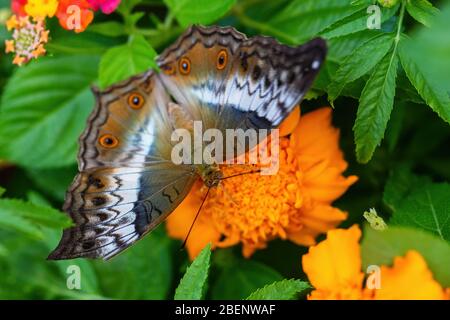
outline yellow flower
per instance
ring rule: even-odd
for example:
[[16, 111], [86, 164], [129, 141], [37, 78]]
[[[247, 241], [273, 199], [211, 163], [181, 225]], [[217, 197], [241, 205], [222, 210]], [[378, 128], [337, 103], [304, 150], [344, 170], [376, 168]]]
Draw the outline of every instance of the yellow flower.
[[17, 19], [16, 15], [12, 15], [6, 22], [6, 26], [8, 31], [10, 31], [18, 26], [19, 23]]
[[14, 45], [14, 41], [12, 40], [5, 40], [5, 53], [10, 53], [15, 51]]
[[[342, 174], [348, 166], [338, 145], [339, 131], [331, 125], [331, 108], [323, 108], [300, 117], [300, 111], [297, 107], [280, 128], [280, 170], [274, 175], [248, 174], [224, 180], [218, 188], [212, 189], [188, 240], [186, 245], [190, 257], [194, 258], [205, 245], [210, 242], [216, 247], [227, 247], [241, 243], [244, 257], [249, 257], [255, 250], [265, 248], [268, 241], [278, 238], [290, 240], [300, 245], [314, 245], [316, 236], [335, 227], [347, 217], [346, 213], [331, 206], [332, 202], [342, 195], [357, 179], [354, 175], [346, 178]], [[184, 239], [204, 196], [206, 189], [200, 180], [182, 203], [167, 219], [167, 227], [169, 235], [175, 238]], [[220, 166], [225, 177], [249, 171], [249, 165]]]
[[364, 286], [364, 275], [361, 269], [361, 259], [359, 241], [361, 234], [359, 226], [355, 225], [348, 229], [339, 229], [328, 231], [326, 240], [310, 248], [309, 252], [302, 257], [303, 269], [315, 289], [309, 294], [308, 299], [332, 299], [345, 300], [370, 299], [383, 300], [390, 299], [394, 300], [407, 299], [448, 299], [447, 293], [435, 280], [424, 259], [418, 252], [412, 250], [407, 252], [404, 257], [396, 257], [392, 267], [380, 266], [380, 289], [370, 289]]
[[39, 45], [36, 49], [32, 51], [32, 55], [35, 59], [36, 58], [40, 56], [45, 54], [46, 52], [46, 51], [43, 45], [41, 45], [43, 44]]
[[379, 290], [372, 289], [369, 294], [373, 299], [386, 300], [394, 300], [405, 299], [410, 300], [441, 299], [448, 298], [439, 283], [436, 282], [423, 257], [417, 252], [412, 250], [407, 252], [404, 257], [395, 257], [393, 267], [381, 266], [381, 274], [382, 284]]
[[58, 0], [28, 0], [28, 1], [24, 8], [26, 13], [27, 14], [35, 18], [43, 19], [47, 17], [53, 17], [58, 7]]
[[5, 40], [5, 53], [14, 53], [15, 55], [13, 63], [20, 66], [28, 62], [32, 59], [44, 55], [46, 51], [43, 45], [48, 42], [48, 37], [49, 31], [45, 29], [43, 20], [35, 21], [31, 20], [27, 15], [26, 17], [20, 17], [19, 22], [17, 19], [11, 20], [10, 26], [14, 29], [11, 40]]

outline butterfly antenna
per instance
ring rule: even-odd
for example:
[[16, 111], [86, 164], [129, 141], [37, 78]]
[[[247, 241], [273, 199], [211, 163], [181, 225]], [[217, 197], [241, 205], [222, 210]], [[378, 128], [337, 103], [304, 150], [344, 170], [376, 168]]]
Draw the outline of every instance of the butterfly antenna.
[[225, 180], [236, 177], [249, 174], [260, 173], [261, 171], [261, 169], [259, 169], [255, 170], [246, 172], [243, 172], [229, 176], [221, 178], [220, 180]]
[[201, 210], [207, 198], [210, 191], [211, 187], [209, 187], [205, 195], [193, 221], [191, 225], [184, 241], [180, 249], [181, 250], [185, 248], [188, 238], [198, 217]]

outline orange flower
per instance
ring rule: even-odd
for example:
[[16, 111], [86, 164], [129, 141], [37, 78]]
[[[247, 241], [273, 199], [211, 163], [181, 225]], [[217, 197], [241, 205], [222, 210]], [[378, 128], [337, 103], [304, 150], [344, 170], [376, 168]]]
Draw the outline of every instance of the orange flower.
[[405, 299], [445, 299], [449, 297], [442, 287], [436, 282], [423, 257], [416, 251], [408, 251], [404, 257], [396, 257], [392, 267], [381, 266], [379, 275], [380, 283], [379, 289], [370, 289], [364, 285], [364, 274], [361, 270], [361, 259], [359, 241], [361, 234], [359, 226], [355, 225], [348, 229], [340, 229], [332, 230], [327, 233], [327, 239], [309, 249], [309, 252], [302, 257], [303, 270], [307, 275], [311, 283], [315, 288], [308, 297], [308, 299], [330, 299], [345, 300], [370, 299], [383, 300], [390, 299], [394, 300]]
[[94, 14], [91, 6], [87, 0], [60, 0], [56, 15], [58, 18], [60, 24], [64, 29], [69, 30], [73, 30], [77, 33], [83, 32], [87, 27], [93, 20]]
[[[346, 213], [331, 206], [332, 202], [342, 195], [357, 179], [354, 175], [346, 178], [341, 174], [348, 166], [338, 145], [339, 131], [331, 126], [331, 108], [323, 108], [300, 117], [300, 111], [297, 107], [280, 128], [280, 170], [274, 175], [248, 174], [224, 180], [218, 188], [212, 189], [188, 240], [186, 245], [190, 257], [194, 258], [207, 243], [211, 242], [214, 247], [226, 247], [242, 243], [244, 256], [249, 257], [257, 249], [265, 248], [268, 241], [276, 238], [287, 239], [301, 245], [313, 245], [317, 235], [335, 227], [347, 217]], [[182, 204], [167, 219], [167, 229], [170, 236], [180, 239], [184, 239], [206, 192], [203, 182], [198, 181]], [[225, 177], [235, 174], [249, 171], [248, 165], [220, 166]]]

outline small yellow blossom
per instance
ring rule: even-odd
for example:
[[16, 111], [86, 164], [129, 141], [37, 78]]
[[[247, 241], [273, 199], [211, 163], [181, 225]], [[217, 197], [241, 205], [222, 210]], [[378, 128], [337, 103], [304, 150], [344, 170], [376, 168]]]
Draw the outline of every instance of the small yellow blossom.
[[15, 19], [11, 20], [10, 26], [14, 29], [12, 39], [5, 41], [5, 53], [14, 53], [15, 55], [13, 63], [20, 66], [34, 58], [35, 59], [47, 53], [43, 45], [48, 42], [49, 31], [44, 29], [44, 23], [42, 20], [34, 21], [29, 17], [20, 17], [18, 21]]
[[16, 15], [12, 15], [6, 22], [6, 26], [8, 31], [10, 31], [15, 28], [19, 25], [19, 23], [17, 19]]
[[43, 19], [47, 17], [53, 17], [58, 7], [58, 0], [28, 0], [28, 1], [24, 8], [26, 13], [30, 16], [36, 18]]
[[15, 48], [14, 50], [14, 41], [12, 40], [6, 40], [5, 43], [5, 52], [8, 53], [14, 52]]
[[42, 44], [40, 45], [39, 45], [37, 49], [33, 50], [32, 53], [33, 57], [36, 58], [40, 56], [45, 54], [46, 52], [46, 51]]
[[329, 231], [326, 239], [315, 246], [310, 247], [309, 252], [302, 257], [303, 269], [314, 288], [308, 299], [354, 300], [365, 299], [386, 300], [415, 299], [413, 300], [434, 299], [438, 300], [449, 298], [448, 294], [434, 278], [425, 261], [419, 253], [413, 250], [408, 251], [404, 257], [395, 257], [393, 267], [385, 266], [380, 266], [380, 287], [370, 289], [364, 285], [364, 275], [362, 268], [359, 240], [361, 236], [359, 226], [355, 225], [348, 229], [337, 229]]
[[13, 60], [13, 64], [15, 64], [19, 66], [21, 66], [25, 63], [26, 59], [23, 57], [19, 56], [15, 56], [15, 58]]

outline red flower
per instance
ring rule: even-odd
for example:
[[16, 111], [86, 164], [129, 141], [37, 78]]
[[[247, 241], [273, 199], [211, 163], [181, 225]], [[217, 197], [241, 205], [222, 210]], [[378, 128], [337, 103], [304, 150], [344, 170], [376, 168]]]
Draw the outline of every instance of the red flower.
[[83, 32], [92, 21], [94, 17], [93, 11], [91, 6], [89, 2], [85, 0], [60, 0], [56, 16], [58, 17], [60, 24], [64, 29], [69, 30], [74, 30], [76, 33]]
[[88, 0], [95, 12], [96, 11], [100, 9], [101, 9], [102, 13], [109, 14], [115, 11], [119, 5], [121, 1], [122, 0]]
[[11, 3], [11, 9], [14, 14], [18, 16], [25, 16], [27, 15], [24, 9], [25, 4], [26, 6], [27, 0], [12, 0]]

